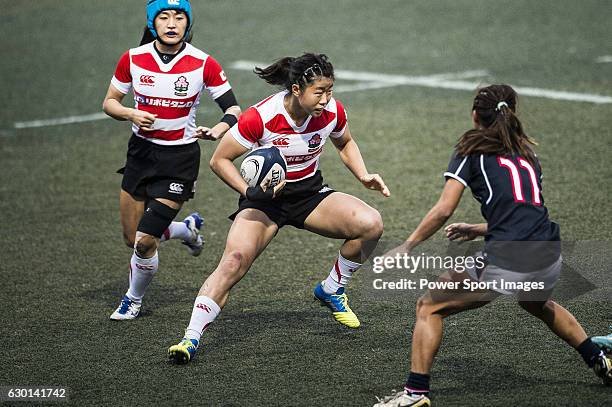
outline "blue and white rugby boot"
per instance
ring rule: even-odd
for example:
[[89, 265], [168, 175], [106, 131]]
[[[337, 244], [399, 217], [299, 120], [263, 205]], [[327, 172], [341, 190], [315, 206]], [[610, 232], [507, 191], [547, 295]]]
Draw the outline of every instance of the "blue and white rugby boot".
[[321, 302], [321, 304], [331, 309], [334, 317], [337, 321], [346, 326], [352, 328], [357, 328], [360, 326], [360, 322], [355, 314], [348, 305], [348, 298], [344, 291], [344, 287], [340, 287], [335, 294], [327, 294], [323, 289], [323, 281], [314, 288], [314, 297]]
[[182, 243], [187, 247], [188, 251], [191, 255], [196, 257], [200, 255], [202, 251], [204, 242], [203, 238], [200, 233], [201, 229], [203, 225], [203, 218], [196, 211], [185, 218], [183, 221], [187, 226], [192, 233], [192, 237], [189, 241], [185, 239]]
[[[604, 336], [599, 336], [591, 337], [591, 341], [601, 348], [604, 352], [612, 354], [612, 333], [608, 334], [610, 335]], [[610, 330], [612, 331], [612, 326], [610, 326]]]
[[113, 320], [132, 320], [136, 318], [139, 314], [141, 306], [141, 302], [136, 302], [130, 299], [125, 295], [124, 295], [118, 308], [111, 314], [110, 319]]
[[198, 340], [184, 338], [176, 345], [171, 346], [168, 350], [168, 357], [171, 362], [178, 364], [187, 364], [194, 356], [196, 352], [198, 345]]

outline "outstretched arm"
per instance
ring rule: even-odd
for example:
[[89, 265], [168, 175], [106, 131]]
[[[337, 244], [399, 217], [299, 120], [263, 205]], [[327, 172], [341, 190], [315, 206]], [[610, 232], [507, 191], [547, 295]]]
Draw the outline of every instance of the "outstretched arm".
[[451, 217], [459, 203], [465, 188], [463, 184], [454, 179], [448, 179], [446, 182], [438, 202], [430, 209], [416, 229], [409, 237], [405, 243], [406, 249], [409, 251], [423, 241], [430, 237], [442, 227], [447, 220]]
[[348, 125], [340, 138], [330, 138], [337, 149], [341, 159], [344, 164], [365, 187], [372, 190], [378, 190], [386, 197], [390, 197], [390, 191], [379, 174], [370, 174], [367, 170], [364, 161], [357, 144], [352, 137]]

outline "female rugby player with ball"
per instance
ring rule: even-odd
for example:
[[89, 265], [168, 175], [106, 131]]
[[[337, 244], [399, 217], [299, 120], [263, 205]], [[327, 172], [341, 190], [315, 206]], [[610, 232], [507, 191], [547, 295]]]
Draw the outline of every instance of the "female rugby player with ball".
[[[445, 174], [446, 182], [439, 200], [403, 245], [389, 252], [387, 256], [409, 251], [440, 229], [453, 213], [459, 203], [465, 188], [469, 187], [481, 206], [481, 211], [487, 223], [475, 224], [454, 223], [445, 228], [449, 240], [471, 240], [478, 236], [485, 236], [484, 254], [488, 264], [482, 269], [469, 269], [467, 273], [472, 280], [493, 283], [498, 287], [509, 281], [516, 283], [543, 283], [543, 290], [529, 292], [501, 288], [497, 291], [455, 291], [451, 292], [427, 291], [417, 302], [416, 321], [412, 336], [411, 370], [403, 391], [379, 401], [376, 407], [429, 406], [429, 373], [442, 339], [444, 318], [463, 311], [484, 306], [501, 294], [516, 294], [522, 308], [545, 323], [558, 336], [579, 352], [588, 366], [608, 384], [612, 379], [612, 363], [590, 339], [572, 314], [549, 297], [561, 271], [560, 234], [558, 225], [550, 220], [541, 193], [541, 166], [533, 150], [535, 142], [525, 134], [521, 123], [515, 114], [517, 105], [517, 94], [509, 85], [492, 85], [478, 90], [472, 106], [473, 128], [462, 135]], [[441, 280], [462, 281], [467, 275], [451, 271], [443, 274]]]
[[[158, 269], [158, 249], [160, 242], [170, 239], [181, 239], [193, 256], [201, 254], [203, 242], [199, 232], [203, 221], [197, 213], [191, 214], [182, 222], [173, 222], [183, 203], [193, 197], [199, 170], [200, 152], [197, 138], [217, 140], [237, 121], [240, 111], [230, 85], [220, 65], [210, 56], [189, 44], [193, 20], [191, 6], [188, 0], [149, 0], [146, 7], [147, 23], [140, 46], [124, 53], [119, 62], [103, 103], [103, 109], [110, 116], [118, 120], [132, 121], [132, 135], [129, 142], [126, 165], [121, 171], [123, 177], [120, 194], [120, 214], [125, 244], [134, 249], [130, 262], [129, 289], [110, 318], [114, 320], [132, 320], [138, 316], [145, 291]], [[225, 113], [221, 121], [211, 128], [195, 125], [195, 112], [204, 89]], [[136, 107], [129, 108], [122, 105], [122, 100], [132, 88]]]
[[[216, 318], [228, 299], [231, 288], [244, 277], [255, 259], [259, 256], [281, 227], [289, 225], [332, 238], [345, 240], [327, 278], [315, 286], [314, 295], [323, 304], [330, 308], [336, 321], [355, 329], [361, 324], [349, 306], [345, 289], [353, 274], [370, 255], [383, 232], [383, 223], [379, 213], [362, 201], [350, 195], [335, 191], [323, 183], [322, 175], [318, 168], [320, 155], [326, 142], [330, 140], [336, 148], [343, 163], [366, 188], [379, 191], [387, 197], [390, 193], [380, 175], [368, 173], [358, 147], [349, 130], [344, 106], [332, 97], [334, 78], [333, 67], [325, 55], [308, 53], [296, 58], [286, 57], [265, 68], [256, 68], [255, 73], [270, 84], [285, 88], [244, 112], [237, 125], [230, 130], [231, 136], [223, 138], [211, 160], [211, 167], [220, 178], [240, 194], [239, 208], [231, 217], [233, 223], [228, 234], [224, 254], [218, 266], [203, 284], [195, 301], [190, 322], [182, 341], [168, 349], [170, 359], [177, 363], [186, 363], [193, 357], [204, 329]], [[287, 161], [287, 182], [270, 189], [261, 186], [249, 187], [233, 164], [234, 160], [257, 146], [276, 146], [281, 150]]]

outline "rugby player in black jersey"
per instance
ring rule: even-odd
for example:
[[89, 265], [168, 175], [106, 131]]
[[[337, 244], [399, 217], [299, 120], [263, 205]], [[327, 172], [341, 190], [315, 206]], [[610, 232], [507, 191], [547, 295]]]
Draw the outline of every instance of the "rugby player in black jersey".
[[[541, 167], [533, 148], [535, 142], [525, 134], [521, 123], [516, 115], [517, 94], [509, 85], [492, 85], [478, 90], [472, 106], [473, 128], [462, 135], [457, 144], [445, 175], [446, 181], [440, 198], [403, 245], [389, 252], [386, 256], [409, 252], [417, 245], [431, 236], [443, 226], [457, 207], [465, 188], [469, 187], [473, 195], [481, 204], [481, 212], [487, 223], [479, 224], [454, 223], [445, 228], [447, 238], [457, 241], [471, 240], [478, 236], [485, 236], [484, 256], [486, 266], [481, 269], [468, 269], [470, 280], [489, 283], [493, 290], [440, 292], [428, 291], [417, 301], [416, 321], [412, 337], [411, 370], [403, 391], [379, 401], [375, 407], [430, 406], [429, 393], [430, 370], [441, 343], [443, 331], [443, 319], [447, 316], [486, 305], [498, 296], [504, 294], [516, 294], [520, 307], [540, 319], [558, 336], [579, 352], [588, 366], [607, 384], [612, 383], [612, 362], [596, 344], [592, 342], [573, 315], [550, 298], [561, 269], [560, 233], [558, 225], [550, 220], [541, 193]], [[448, 281], [462, 281], [469, 276], [451, 271], [443, 274], [440, 279]], [[540, 290], [526, 290], [520, 288], [538, 283]]]

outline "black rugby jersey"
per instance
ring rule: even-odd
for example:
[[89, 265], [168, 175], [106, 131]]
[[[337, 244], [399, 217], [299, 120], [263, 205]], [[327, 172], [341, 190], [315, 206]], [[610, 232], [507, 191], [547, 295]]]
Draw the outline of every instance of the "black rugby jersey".
[[[473, 196], [481, 203], [481, 212], [488, 225], [487, 233], [485, 237], [485, 250], [490, 254], [496, 254], [498, 261], [489, 256], [491, 262], [502, 267], [516, 269], [517, 257], [531, 265], [530, 269], [536, 269], [550, 264], [559, 257], [560, 247], [558, 243], [552, 244], [544, 242], [560, 242], [560, 227], [550, 220], [544, 202], [542, 191], [542, 172], [539, 162], [534, 166], [526, 159], [517, 155], [503, 156], [476, 154], [462, 157], [454, 153], [444, 175], [446, 179], [453, 178], [471, 189]], [[541, 243], [521, 243], [513, 244], [492, 242], [543, 242]]]

